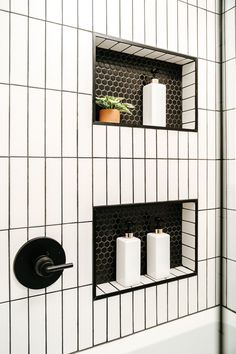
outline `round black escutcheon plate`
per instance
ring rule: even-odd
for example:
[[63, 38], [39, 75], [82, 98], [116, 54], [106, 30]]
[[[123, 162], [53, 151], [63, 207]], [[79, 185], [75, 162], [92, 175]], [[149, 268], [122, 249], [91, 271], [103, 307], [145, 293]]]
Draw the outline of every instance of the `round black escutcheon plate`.
[[13, 266], [15, 275], [18, 281], [23, 285], [28, 288], [33, 289], [38, 289], [45, 288], [53, 284], [62, 274], [63, 270], [51, 273], [45, 276], [41, 276], [36, 273], [35, 266], [38, 259], [43, 256], [49, 257], [55, 265], [65, 264], [66, 259], [64, 250], [58, 242], [51, 238], [45, 237], [39, 237], [31, 240], [24, 244], [20, 249], [16, 255]]

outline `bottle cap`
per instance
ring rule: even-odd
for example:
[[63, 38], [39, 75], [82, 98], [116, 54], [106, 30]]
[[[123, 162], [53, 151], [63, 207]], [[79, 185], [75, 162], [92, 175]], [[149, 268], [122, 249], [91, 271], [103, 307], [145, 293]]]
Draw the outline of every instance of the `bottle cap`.
[[151, 84], [152, 83], [159, 83], [159, 79], [155, 78], [152, 78]]
[[160, 234], [163, 233], [163, 227], [164, 229], [163, 221], [160, 217], [156, 217], [158, 218], [155, 218], [156, 224], [155, 232], [156, 234]]
[[130, 221], [129, 220], [126, 224], [126, 229], [127, 231], [125, 233], [125, 238], [132, 238], [134, 235], [132, 231], [132, 228], [134, 224]]

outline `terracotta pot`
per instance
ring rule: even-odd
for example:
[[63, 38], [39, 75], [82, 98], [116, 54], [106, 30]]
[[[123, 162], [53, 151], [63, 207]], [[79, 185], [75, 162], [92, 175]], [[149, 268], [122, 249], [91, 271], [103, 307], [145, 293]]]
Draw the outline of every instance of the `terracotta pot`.
[[116, 123], [120, 123], [120, 111], [116, 109], [101, 109], [99, 112], [99, 121], [104, 122]]

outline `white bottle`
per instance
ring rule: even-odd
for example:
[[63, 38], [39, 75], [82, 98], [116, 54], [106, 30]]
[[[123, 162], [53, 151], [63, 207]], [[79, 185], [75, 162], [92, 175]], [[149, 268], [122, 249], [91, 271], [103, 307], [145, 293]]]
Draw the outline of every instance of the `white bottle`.
[[170, 270], [170, 234], [164, 233], [159, 220], [157, 224], [157, 228], [156, 228], [154, 233], [148, 233], [147, 236], [147, 274], [152, 277], [156, 279], [165, 277], [169, 276]]
[[126, 287], [136, 285], [140, 283], [140, 274], [141, 252], [141, 244], [140, 239], [133, 236], [133, 233], [128, 232], [130, 233], [126, 233], [124, 237], [118, 237], [116, 243], [116, 281], [120, 284]]
[[158, 79], [152, 79], [151, 83], [148, 84], [143, 87], [143, 125], [147, 125], [165, 127], [166, 125], [166, 87], [164, 84], [160, 84]]

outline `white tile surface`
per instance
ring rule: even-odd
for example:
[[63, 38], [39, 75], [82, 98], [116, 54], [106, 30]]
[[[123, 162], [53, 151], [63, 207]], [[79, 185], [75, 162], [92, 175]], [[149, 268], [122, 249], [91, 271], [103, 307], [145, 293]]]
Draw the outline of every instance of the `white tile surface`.
[[[75, 93], [63, 92], [62, 103], [62, 137], [63, 141], [62, 146], [62, 153], [64, 157], [76, 157], [77, 143], [77, 96]], [[89, 150], [89, 143], [87, 143], [88, 148]], [[91, 152], [91, 145], [90, 150]]]
[[27, 150], [27, 89], [24, 87], [16, 86], [12, 86], [10, 96], [10, 117], [11, 121], [10, 130], [10, 138], [11, 136], [10, 145], [10, 151], [11, 155], [16, 156], [26, 156]]
[[11, 74], [11, 83], [15, 84], [26, 85], [27, 81], [27, 17], [11, 14], [11, 54], [11, 64], [10, 68]]
[[157, 316], [157, 300], [156, 295], [157, 297], [157, 291], [155, 285], [154, 287], [146, 288], [146, 328], [149, 328], [155, 326], [157, 321], [156, 314]]
[[79, 64], [78, 73], [79, 77], [78, 81], [79, 87], [79, 92], [81, 93], [85, 93], [92, 94], [92, 40], [92, 35], [90, 32], [84, 31], [79, 30], [78, 41], [79, 41], [78, 46], [79, 59], [80, 57]]
[[197, 198], [197, 177], [198, 179], [197, 172], [197, 161], [195, 160], [189, 160], [189, 197], [190, 199], [194, 199]]
[[88, 221], [92, 220], [92, 160], [90, 159], [79, 159], [79, 163], [78, 167], [80, 172], [79, 171], [78, 182], [78, 201], [79, 209], [78, 214], [79, 220], [80, 222], [84, 221]]
[[61, 222], [61, 163], [60, 159], [56, 159], [48, 158], [46, 161], [46, 224], [57, 224]]
[[35, 226], [44, 225], [45, 221], [45, 163], [44, 159], [40, 158], [34, 159], [30, 158], [29, 161], [29, 169], [28, 173], [29, 183], [29, 194], [28, 199], [29, 207], [28, 205], [29, 211], [29, 226]]
[[206, 19], [206, 11], [200, 8], [198, 10], [198, 28], [201, 28], [201, 31], [198, 31], [198, 56], [201, 58], [206, 58]]
[[106, 25], [107, 27], [106, 20], [106, 15], [107, 17], [106, 8], [106, 0], [94, 0], [93, 3], [93, 27], [95, 32], [102, 33], [106, 34]]
[[120, 298], [119, 296], [116, 296], [108, 298], [108, 340], [112, 340], [120, 337]]
[[149, 45], [154, 46], [156, 45], [156, 1], [154, 0], [150, 0], [152, 1], [145, 2], [145, 43]]
[[115, 127], [109, 126], [107, 128], [107, 157], [119, 157], [119, 147], [120, 149], [119, 140], [120, 142], [119, 138], [120, 132], [119, 127]]
[[167, 284], [168, 288], [168, 319], [169, 321], [174, 319], [177, 318], [178, 314], [177, 294], [178, 289], [177, 284], [177, 282], [172, 282]]
[[62, 52], [63, 58], [63, 74], [62, 78], [63, 82], [63, 90], [73, 91], [77, 91], [77, 31], [75, 28], [65, 27], [63, 29], [63, 48]]
[[0, 156], [7, 156], [9, 153], [8, 149], [9, 147], [9, 87], [6, 85], [0, 85], [0, 92], [1, 100], [0, 113], [1, 117], [0, 124]]
[[45, 148], [44, 139], [44, 92], [43, 90], [33, 89], [29, 89], [29, 121], [28, 125], [29, 147], [29, 156], [44, 156], [44, 150]]
[[61, 157], [61, 132], [62, 134], [61, 127], [61, 93], [58, 91], [47, 90], [46, 95], [46, 155], [50, 157]]
[[167, 158], [167, 131], [163, 130], [158, 130], [157, 133], [157, 157], [160, 158]]
[[144, 131], [143, 129], [135, 128], [133, 130], [133, 147], [134, 145], [133, 156], [135, 158], [144, 158]]
[[197, 56], [197, 8], [193, 6], [188, 6], [188, 30], [189, 40], [188, 45], [189, 43], [189, 55]]
[[8, 211], [9, 202], [9, 170], [8, 163], [7, 159], [0, 158], [0, 192], [1, 196], [0, 203], [0, 211], [1, 209], [0, 216], [0, 229], [7, 229], [8, 227], [9, 219], [8, 221], [9, 215], [8, 216], [9, 210]]
[[115, 0], [111, 2], [109, 0], [107, 3], [107, 34], [110, 36], [119, 37], [119, 21], [120, 17], [119, 10], [119, 0]]
[[132, 293], [128, 293], [126, 294], [122, 294], [121, 297], [121, 335], [122, 337], [132, 333], [133, 329], [133, 323], [132, 308], [133, 302], [132, 297]]
[[168, 131], [168, 158], [178, 158], [178, 132], [176, 131]]
[[79, 326], [80, 330], [78, 336], [79, 334], [79, 350], [80, 350], [91, 347], [92, 345], [92, 289], [91, 285], [86, 287], [81, 287], [79, 290], [79, 299], [80, 297], [79, 306]]
[[111, 205], [120, 203], [120, 161], [117, 159], [108, 159], [107, 162], [107, 194], [108, 192], [107, 199], [107, 203]]
[[210, 307], [215, 306], [216, 302], [216, 268], [215, 259], [209, 259], [207, 262], [207, 307]]
[[46, 26], [44, 22], [37, 20], [33, 19], [29, 19], [29, 85], [37, 87], [43, 87], [45, 82], [45, 28]]
[[0, 350], [4, 353], [8, 353], [9, 351], [9, 345], [10, 341], [9, 340], [10, 336], [9, 329], [9, 303], [2, 303], [4, 304], [0, 304], [0, 319], [1, 317], [0, 326], [1, 333]]
[[92, 100], [91, 96], [87, 95], [79, 94], [78, 97], [78, 156], [81, 157], [90, 157], [92, 152]]
[[188, 53], [188, 32], [187, 23], [188, 25], [187, 16], [187, 4], [186, 4], [182, 2], [178, 2], [178, 51], [182, 53]]
[[179, 195], [178, 186], [178, 161], [176, 160], [168, 160], [168, 199], [171, 200], [177, 200]]
[[144, 167], [144, 160], [142, 159], [138, 159], [134, 160], [134, 184], [134, 202], [137, 203], [141, 203], [145, 201], [145, 193], [144, 186], [145, 188], [144, 179], [144, 172], [145, 174]]
[[[157, 34], [157, 47], [163, 48], [167, 48], [167, 10], [166, 1], [164, 0], [157, 0], [157, 6], [156, 4], [157, 12], [156, 10], [157, 26], [157, 30], [156, 28]], [[160, 34], [161, 32], [161, 36]]]
[[121, 28], [121, 37], [130, 40], [132, 40], [132, 0], [120, 0], [120, 10]]
[[177, 51], [177, 1], [175, 0], [170, 0], [168, 3], [168, 31], [167, 29], [168, 37], [168, 49], [172, 51]]
[[30, 337], [29, 335], [30, 346], [31, 350], [36, 354], [45, 354], [45, 296], [36, 296], [29, 299], [29, 316], [30, 322], [29, 320]]
[[135, 0], [137, 1], [133, 2], [133, 41], [135, 42], [144, 43], [145, 38], [144, 37], [144, 0]]
[[193, 277], [188, 279], [189, 295], [189, 302], [188, 306], [189, 314], [197, 312], [197, 277]]
[[78, 260], [77, 253], [77, 246], [76, 248], [78, 235], [77, 234], [77, 225], [75, 224], [65, 224], [67, 225], [63, 225], [62, 235], [63, 239], [63, 246], [66, 256], [66, 262], [68, 262], [73, 263], [73, 267], [68, 269], [64, 272], [63, 273], [63, 289], [70, 288], [77, 286], [77, 279], [78, 271], [77, 258]]
[[198, 263], [198, 311], [201, 310], [206, 309], [206, 298], [207, 290], [206, 271], [206, 261], [203, 261]]
[[106, 305], [107, 299], [104, 299], [94, 302], [94, 345], [102, 343], [106, 341], [106, 335], [107, 327], [106, 325], [107, 307]]
[[77, 350], [77, 330], [78, 332], [77, 323], [77, 304], [78, 302], [77, 289], [71, 289], [63, 292], [63, 349], [65, 353], [69, 353], [74, 352]]
[[47, 295], [47, 344], [46, 342], [47, 349], [47, 353], [49, 354], [53, 354], [56, 350], [58, 354], [62, 354], [62, 318], [61, 314], [62, 308], [62, 295], [60, 292], [56, 292]]
[[236, 261], [236, 239], [235, 237], [236, 211], [232, 210], [227, 210], [227, 252], [227, 257], [235, 261]]
[[98, 158], [93, 160], [93, 199], [94, 205], [105, 205], [107, 201], [106, 190], [107, 181], [106, 180], [106, 168], [107, 170], [106, 164], [106, 160], [104, 159]]
[[95, 125], [93, 127], [93, 157], [106, 157], [107, 152], [106, 151], [106, 141], [107, 131], [105, 126], [101, 126]]
[[63, 197], [63, 223], [76, 222], [77, 220], [77, 163], [76, 159], [64, 158], [63, 161], [63, 172], [62, 176], [63, 180], [63, 191], [62, 189]]
[[189, 168], [187, 160], [179, 160], [179, 168], [178, 166], [179, 172], [179, 199], [188, 199], [189, 192], [188, 181], [188, 168]]
[[29, 0], [29, 15], [32, 17], [43, 19], [45, 19], [45, 3], [41, 2], [39, 2], [36, 0]]
[[158, 185], [157, 194], [158, 201], [163, 201], [167, 200], [167, 161], [166, 159], [164, 160], [158, 160], [157, 163], [157, 181]]
[[63, 24], [65, 24], [69, 26], [77, 27], [77, 16], [78, 6], [78, 2], [77, 0], [73, 0], [67, 1], [68, 0], [63, 0]]
[[181, 279], [183, 280], [179, 280], [178, 294], [179, 302], [179, 317], [186, 316], [188, 313], [188, 279]]
[[134, 292], [134, 332], [136, 332], [144, 329], [145, 327], [144, 318], [145, 314], [144, 301], [144, 290], [136, 290], [138, 291]]
[[79, 28], [84, 29], [91, 30], [92, 28], [92, 0], [87, 0], [86, 3], [82, 0], [78, 0], [78, 20]]
[[163, 284], [158, 286], [157, 287], [157, 317], [158, 325], [167, 321], [167, 306], [168, 302], [167, 297], [167, 284]]
[[121, 159], [121, 203], [132, 203], [133, 199], [133, 183], [132, 185], [133, 177], [133, 163], [131, 159]]
[[46, 48], [46, 88], [61, 89], [61, 56], [62, 52], [61, 43], [61, 26], [52, 23], [46, 22], [46, 33], [47, 37]]
[[[212, 14], [214, 13], [208, 11], [207, 14], [207, 58], [214, 61], [216, 56], [216, 31], [215, 24], [216, 26], [215, 19], [215, 14]], [[209, 1], [208, 2], [209, 4]]]
[[9, 278], [9, 270], [8, 261], [9, 263], [8, 256], [9, 252], [8, 239], [8, 232], [6, 231], [1, 231], [0, 234], [0, 269], [1, 275], [2, 287], [0, 295], [0, 302], [9, 301], [9, 284], [8, 286]]
[[27, 222], [27, 163], [26, 158], [11, 158], [10, 167], [11, 165], [10, 172], [10, 187], [11, 191], [10, 198], [10, 214], [11, 212], [10, 221], [10, 225], [12, 228], [17, 227], [22, 227], [26, 226]]
[[20, 354], [27, 353], [28, 349], [28, 314], [27, 301], [28, 300], [25, 299], [13, 302], [12, 301], [11, 308], [11, 352], [14, 354]]
[[156, 160], [152, 159], [148, 159], [147, 161], [146, 159], [146, 175], [145, 179], [146, 185], [146, 202], [154, 202], [156, 201], [157, 193], [157, 179], [156, 175], [157, 173]]
[[133, 143], [132, 132], [132, 128], [125, 127], [121, 127], [120, 133], [121, 153], [121, 157], [128, 158], [128, 157], [132, 157], [132, 149]]
[[227, 306], [233, 310], [235, 311], [236, 307], [235, 303], [236, 289], [235, 270], [236, 272], [236, 262], [229, 260], [227, 260]]

